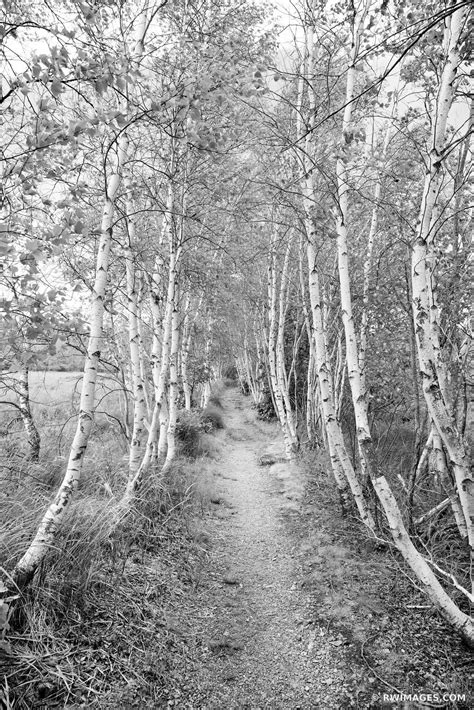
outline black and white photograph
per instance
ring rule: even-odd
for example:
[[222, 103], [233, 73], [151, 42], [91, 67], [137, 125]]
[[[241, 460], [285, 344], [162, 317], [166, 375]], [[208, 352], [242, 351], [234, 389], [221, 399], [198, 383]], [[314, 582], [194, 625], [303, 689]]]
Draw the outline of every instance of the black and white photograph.
[[7, 710], [471, 710], [474, 706], [474, 432], [473, 253], [474, 3], [470, 0], [0, 0], [0, 709]]

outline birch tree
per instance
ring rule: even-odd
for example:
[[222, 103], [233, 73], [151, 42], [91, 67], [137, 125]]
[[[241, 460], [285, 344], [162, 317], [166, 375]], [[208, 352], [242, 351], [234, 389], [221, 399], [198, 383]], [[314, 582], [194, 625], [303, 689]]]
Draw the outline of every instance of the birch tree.
[[456, 426], [448, 392], [448, 379], [440, 341], [439, 309], [433, 299], [433, 282], [437, 279], [434, 270], [434, 241], [436, 234], [436, 204], [440, 194], [445, 156], [447, 148], [447, 126], [449, 112], [453, 102], [461, 59], [460, 54], [461, 36], [470, 12], [466, 5], [457, 9], [453, 5], [453, 12], [444, 19], [443, 61], [435, 105], [432, 125], [431, 142], [420, 210], [412, 253], [412, 282], [413, 316], [424, 396], [430, 415], [446, 449], [456, 482], [456, 489], [465, 520], [468, 538], [472, 553], [473, 544], [474, 488], [466, 444]]
[[[337, 190], [336, 215], [337, 250], [341, 305], [345, 337], [345, 350], [360, 451], [368, 470], [372, 484], [389, 522], [394, 541], [407, 562], [423, 584], [429, 596], [452, 625], [472, 644], [473, 630], [472, 620], [450, 599], [428, 565], [410, 540], [397, 504], [385, 477], [381, 471], [375, 454], [368, 416], [367, 396], [361, 374], [358, 344], [352, 305], [348, 236], [350, 228], [349, 203], [350, 176], [349, 171], [351, 150], [355, 135], [353, 119], [354, 99], [356, 88], [356, 68], [359, 55], [360, 43], [365, 21], [370, 10], [370, 3], [364, 3], [358, 8], [353, 7], [350, 19], [351, 46], [346, 71], [346, 92], [343, 106], [342, 133], [336, 156], [335, 173]], [[326, 362], [324, 336], [325, 329], [321, 313], [321, 300], [318, 296], [319, 286], [317, 279], [313, 277], [312, 295], [313, 323], [318, 323], [315, 331], [321, 330], [322, 340], [319, 346], [320, 362]], [[315, 275], [316, 255], [314, 249], [314, 238], [309, 237], [310, 268]], [[303, 181], [302, 188], [307, 200], [314, 199], [314, 188]], [[310, 128], [306, 133], [307, 138], [306, 151], [308, 156], [308, 136], [313, 132]], [[325, 397], [320, 376], [320, 385], [323, 402]], [[311, 234], [311, 224], [306, 230]], [[328, 435], [328, 441], [331, 452], [331, 443]], [[311, 171], [305, 170], [306, 175]]]
[[[13, 571], [12, 578], [17, 587], [24, 588], [32, 579], [36, 570], [50, 548], [67, 514], [70, 501], [78, 486], [84, 457], [93, 422], [95, 389], [102, 346], [102, 333], [105, 297], [113, 229], [115, 205], [122, 177], [123, 168], [128, 158], [128, 133], [123, 132], [111, 147], [116, 146], [116, 154], [112, 164], [108, 163], [104, 165], [105, 192], [99, 241], [97, 251], [95, 278], [91, 298], [89, 339], [84, 367], [80, 404], [77, 426], [70, 452], [64, 478], [53, 500], [42, 518], [35, 536]], [[142, 46], [147, 26], [144, 21], [139, 23], [135, 42], [137, 46]]]

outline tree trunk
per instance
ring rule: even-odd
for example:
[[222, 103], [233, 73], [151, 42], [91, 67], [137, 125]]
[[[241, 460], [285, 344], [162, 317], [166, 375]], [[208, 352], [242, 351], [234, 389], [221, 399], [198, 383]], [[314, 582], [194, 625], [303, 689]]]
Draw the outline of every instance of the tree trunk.
[[308, 238], [308, 257], [314, 348], [321, 399], [321, 406], [328, 443], [330, 457], [333, 471], [342, 501], [346, 510], [350, 507], [350, 500], [347, 489], [348, 482], [361, 519], [370, 530], [375, 531], [375, 522], [364, 498], [360, 483], [354, 470], [345, 446], [341, 429], [336, 416], [331, 380], [330, 370], [328, 362], [324, 337], [319, 282], [316, 261], [316, 252], [312, 226], [308, 224], [307, 229], [311, 229]]
[[441, 489], [448, 495], [452, 510], [460, 536], [464, 539], [468, 538], [468, 533], [466, 523], [456, 490], [453, 489], [453, 485], [449, 474], [441, 437], [433, 426], [431, 435], [433, 447], [433, 464], [432, 469], [433, 477], [438, 479]]
[[[277, 296], [278, 284], [276, 273], [276, 257], [273, 240], [268, 273], [268, 296], [269, 314], [268, 347], [269, 378], [276, 412], [281, 426], [284, 439], [286, 456], [289, 460], [294, 457], [296, 446], [296, 439], [293, 434], [288, 418], [283, 391], [285, 384], [283, 380], [284, 364], [284, 354], [280, 351], [283, 346], [281, 339], [281, 330], [284, 326], [278, 322], [277, 307], [277, 301], [280, 300], [280, 318], [282, 318], [281, 295], [279, 300]], [[280, 290], [284, 287], [280, 281]]]
[[180, 357], [180, 370], [184, 399], [184, 407], [186, 411], [191, 411], [192, 406], [191, 395], [191, 387], [189, 382], [188, 367], [188, 363], [192, 338], [192, 329], [195, 322], [191, 323], [190, 313], [191, 307], [191, 298], [188, 294], [185, 307], [185, 315], [183, 325], [183, 333]]
[[[346, 343], [348, 370], [360, 449], [374, 488], [387, 516], [395, 543], [417, 577], [423, 584], [430, 597], [453, 626], [461, 632], [468, 643], [474, 644], [474, 633], [472, 621], [463, 614], [442, 588], [436, 577], [409, 538], [396, 502], [385, 478], [379, 470], [369, 428], [366, 395], [361, 380], [352, 308], [347, 239], [348, 195], [348, 176], [346, 166], [348, 158], [348, 148], [352, 140], [351, 123], [355, 65], [357, 58], [362, 22], [367, 9], [365, 4], [360, 18], [354, 17], [352, 50], [347, 79], [346, 107], [344, 112], [341, 153], [336, 164], [339, 213], [337, 223], [337, 239], [341, 300]], [[426, 327], [431, 331], [429, 313], [427, 308], [421, 323], [415, 320], [417, 328], [417, 336], [420, 343], [420, 330]], [[426, 265], [423, 260], [413, 258], [413, 272], [417, 273], [421, 270], [426, 277]], [[415, 302], [422, 290], [419, 284], [413, 278], [413, 298]], [[432, 180], [428, 178], [425, 194], [431, 194]], [[421, 220], [424, 224], [428, 212], [425, 203]], [[439, 130], [439, 124], [435, 123], [435, 131]], [[431, 212], [428, 221], [428, 231], [431, 218]], [[427, 233], [422, 241], [426, 244]], [[426, 295], [429, 290], [426, 284]], [[416, 239], [419, 246], [420, 239]]]
[[129, 479], [124, 497], [123, 504], [127, 505], [140, 486], [144, 475], [148, 470], [155, 456], [157, 460], [164, 455], [165, 433], [161, 437], [161, 451], [159, 450], [160, 442], [157, 436], [159, 429], [166, 432], [167, 426], [167, 417], [165, 428], [164, 424], [165, 420], [164, 401], [167, 379], [169, 371], [169, 363], [172, 329], [172, 318], [174, 307], [177, 268], [180, 255], [180, 249], [175, 249], [174, 240], [171, 238], [168, 274], [168, 286], [165, 313], [163, 323], [163, 335], [161, 348], [160, 369], [159, 375], [155, 384], [155, 399], [152, 420], [148, 435], [145, 452], [140, 465], [133, 478]]
[[206, 340], [204, 352], [204, 360], [203, 367], [205, 380], [201, 385], [201, 391], [200, 406], [203, 410], [208, 406], [211, 395], [211, 376], [212, 376], [210, 359], [213, 337], [213, 320], [211, 315], [208, 311], [207, 316], [207, 327]]
[[[129, 472], [131, 477], [135, 474], [139, 466], [142, 455], [142, 442], [146, 412], [145, 387], [142, 374], [139, 322], [139, 308], [138, 299], [139, 295], [138, 276], [136, 272], [133, 249], [136, 240], [135, 229], [135, 218], [133, 214], [133, 207], [129, 193], [126, 200], [127, 223], [129, 246], [125, 249], [127, 296], [127, 311], [131, 377], [133, 400], [133, 429], [130, 443], [129, 462]], [[127, 190], [131, 190], [130, 180], [128, 176], [124, 181], [124, 185]]]
[[38, 462], [40, 455], [41, 438], [38, 430], [36, 426], [32, 415], [30, 403], [29, 388], [29, 372], [28, 367], [24, 364], [19, 372], [17, 392], [18, 396], [20, 414], [24, 425], [27, 437], [28, 450], [27, 459], [33, 462]]
[[445, 20], [444, 43], [445, 57], [437, 96], [428, 163], [412, 255], [412, 284], [413, 316], [424, 396], [430, 416], [444, 444], [455, 478], [458, 496], [465, 520], [472, 556], [474, 552], [474, 483], [466, 444], [456, 427], [447, 389], [448, 378], [439, 339], [439, 329], [437, 309], [432, 297], [431, 284], [434, 278], [433, 269], [434, 212], [441, 185], [441, 175], [445, 144], [448, 114], [453, 101], [455, 81], [460, 62], [459, 49], [460, 36], [469, 12], [467, 5], [456, 10]]
[[83, 379], [78, 420], [65, 474], [59, 489], [40, 522], [37, 532], [29, 547], [17, 563], [12, 574], [13, 581], [20, 589], [25, 587], [32, 579], [37, 568], [53, 545], [57, 533], [66, 517], [69, 505], [79, 482], [84, 458], [92, 426], [94, 411], [94, 397], [102, 344], [102, 330], [104, 310], [104, 300], [106, 289], [112, 233], [115, 201], [120, 182], [122, 168], [127, 158], [128, 140], [125, 132], [121, 137], [118, 148], [118, 171], [109, 176], [102, 217], [101, 232], [97, 253], [95, 278], [91, 301], [90, 329], [87, 352], [83, 372]]
[[380, 476], [373, 482], [376, 492], [383, 507], [389, 523], [393, 539], [400, 552], [415, 574], [417, 578], [423, 585], [427, 594], [442, 615], [455, 630], [459, 632], [469, 647], [474, 648], [474, 624], [472, 620], [467, 614], [463, 613], [447, 594], [425, 560], [414, 546], [405, 528], [399, 508], [387, 482], [384, 476]]
[[[375, 522], [363, 494], [362, 488], [347, 452], [339, 422], [336, 415], [332, 382], [332, 374], [328, 358], [326, 345], [316, 247], [317, 243], [316, 232], [311, 213], [315, 199], [316, 188], [311, 157], [313, 150], [311, 131], [307, 131], [305, 145], [301, 183], [307, 243], [307, 255], [309, 274], [309, 288], [311, 308], [311, 320], [313, 347], [316, 364], [319, 387], [321, 411], [326, 435], [333, 474], [340, 494], [343, 510], [348, 510], [350, 506], [349, 486], [362, 521], [371, 531], [375, 531]], [[313, 29], [308, 27], [307, 38], [306, 56], [302, 73], [312, 74], [314, 59], [314, 42]], [[315, 98], [314, 93], [310, 88], [309, 99], [310, 112], [313, 113], [315, 108]], [[303, 99], [301, 94], [298, 103]]]
[[167, 449], [166, 458], [163, 471], [167, 469], [176, 456], [176, 428], [178, 412], [179, 386], [178, 388], [178, 369], [177, 364], [179, 344], [179, 322], [176, 293], [177, 289], [175, 284], [175, 294], [172, 317], [172, 329], [169, 368], [169, 405], [167, 435]]

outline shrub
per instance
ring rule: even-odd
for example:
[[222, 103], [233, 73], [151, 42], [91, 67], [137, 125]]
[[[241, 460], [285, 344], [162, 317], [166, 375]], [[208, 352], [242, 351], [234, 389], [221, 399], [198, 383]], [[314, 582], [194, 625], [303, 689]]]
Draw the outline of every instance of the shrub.
[[250, 388], [249, 384], [246, 380], [242, 380], [240, 383], [240, 387], [241, 391], [244, 396], [249, 396], [251, 391]]
[[232, 366], [229, 366], [225, 369], [223, 374], [225, 379], [231, 380], [235, 385], [235, 382], [238, 378], [238, 374], [237, 369], [235, 365], [230, 365]]
[[225, 377], [223, 381], [223, 384], [225, 388], [232, 388], [237, 386], [237, 381], [234, 379]]
[[202, 419], [206, 432], [209, 432], [213, 430], [225, 428], [223, 417], [221, 411], [214, 406], [210, 404], [203, 410], [202, 415]]
[[256, 405], [257, 415], [258, 419], [265, 421], [271, 421], [276, 419], [276, 413], [274, 407], [272, 398], [269, 390], [266, 390], [261, 401]]
[[201, 453], [201, 435], [204, 429], [201, 417], [198, 412], [190, 412], [184, 411], [180, 413], [176, 429], [176, 433], [179, 444], [180, 453], [184, 456], [191, 458], [197, 458]]
[[212, 393], [209, 399], [209, 404], [218, 409], [223, 409], [223, 407], [219, 394], [215, 393]]

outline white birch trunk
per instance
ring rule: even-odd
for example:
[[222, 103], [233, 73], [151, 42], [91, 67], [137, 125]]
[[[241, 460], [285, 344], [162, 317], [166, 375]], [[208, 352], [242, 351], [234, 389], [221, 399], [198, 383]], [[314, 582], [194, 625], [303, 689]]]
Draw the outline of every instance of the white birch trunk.
[[188, 367], [189, 358], [192, 339], [192, 328], [195, 321], [191, 322], [190, 312], [192, 303], [189, 293], [185, 304], [183, 326], [183, 331], [179, 361], [179, 368], [183, 392], [184, 398], [184, 407], [186, 411], [191, 411], [192, 406], [191, 395], [191, 386], [189, 382]]
[[[378, 470], [376, 463], [368, 422], [366, 394], [363, 390], [360, 375], [356, 338], [352, 310], [347, 240], [348, 192], [347, 155], [347, 146], [351, 145], [352, 135], [350, 127], [352, 115], [352, 101], [354, 90], [355, 64], [358, 52], [360, 28], [368, 5], [363, 8], [360, 19], [354, 17], [353, 42], [347, 80], [346, 106], [343, 122], [343, 143], [342, 154], [338, 158], [336, 167], [339, 211], [337, 226], [338, 259], [340, 284], [349, 378], [356, 421], [359, 445], [366, 462], [373, 486], [382, 505], [390, 526], [395, 543], [417, 577], [422, 583], [431, 599], [454, 628], [460, 631], [468, 643], [474, 646], [474, 629], [472, 620], [460, 611], [441, 586], [431, 569], [412, 543], [405, 527], [395, 499], [385, 478]], [[426, 222], [427, 210], [422, 208], [421, 224]], [[418, 285], [413, 287], [414, 302], [420, 290]], [[430, 194], [431, 179], [427, 179], [428, 186], [424, 195]], [[417, 246], [421, 240], [426, 244], [428, 232], [422, 238], [417, 240]], [[423, 323], [429, 323], [429, 314], [427, 309]], [[414, 260], [414, 270], [419, 267], [419, 259]], [[426, 226], [429, 232], [432, 210]], [[435, 133], [441, 127], [435, 120]]]
[[133, 206], [130, 197], [130, 178], [124, 179], [124, 186], [129, 191], [126, 200], [126, 206], [129, 246], [125, 251], [126, 267], [127, 301], [127, 308], [128, 330], [130, 357], [131, 379], [133, 398], [133, 427], [130, 445], [129, 460], [129, 475], [133, 476], [138, 469], [142, 455], [142, 440], [144, 432], [146, 411], [145, 388], [142, 372], [141, 352], [140, 345], [138, 293], [138, 276], [136, 272], [133, 249], [136, 239], [135, 218], [133, 214]]
[[[365, 500], [362, 489], [347, 452], [339, 422], [336, 415], [332, 382], [332, 374], [327, 355], [316, 249], [317, 240], [311, 214], [313, 202], [316, 198], [314, 177], [310, 157], [313, 150], [311, 133], [307, 131], [303, 163], [303, 175], [301, 182], [307, 242], [307, 255], [309, 274], [309, 288], [311, 308], [311, 321], [314, 357], [316, 365], [320, 397], [320, 405], [333, 473], [341, 498], [342, 505], [346, 511], [350, 506], [349, 487], [362, 520], [371, 531], [375, 531], [375, 522]], [[312, 71], [314, 60], [313, 51], [314, 43], [313, 30], [309, 28], [307, 38], [307, 54], [305, 67]], [[314, 111], [315, 99], [313, 91], [310, 87], [309, 101], [310, 111]]]
[[138, 317], [137, 321], [138, 333], [138, 339], [140, 358], [140, 376], [144, 387], [143, 391], [146, 410], [146, 417], [150, 417], [152, 412], [149, 389], [147, 369], [146, 352], [144, 345], [143, 332], [143, 299], [144, 291], [143, 287], [144, 285], [142, 281], [140, 290], [138, 294]]
[[[168, 186], [167, 201], [160, 234], [157, 253], [152, 277], [150, 281], [150, 308], [152, 316], [152, 325], [153, 329], [152, 340], [151, 363], [154, 397], [151, 420], [148, 432], [145, 455], [142, 460], [143, 472], [147, 469], [153, 457], [154, 452], [158, 450], [160, 426], [160, 408], [163, 395], [160, 389], [162, 366], [162, 355], [166, 316], [163, 312], [162, 306], [163, 298], [163, 280], [164, 260], [162, 250], [165, 244], [171, 242], [172, 216], [174, 205], [174, 182], [170, 180]], [[128, 495], [137, 487], [143, 473], [140, 473], [135, 483], [130, 483], [136, 476], [130, 478]], [[172, 147], [172, 157], [170, 170], [172, 174], [175, 165], [174, 152], [174, 147]]]
[[[307, 373], [306, 394], [306, 429], [308, 440], [311, 445], [315, 444], [320, 447], [320, 440], [318, 436], [316, 417], [318, 410], [319, 397], [317, 371], [317, 365], [311, 321], [310, 306], [308, 303], [307, 298], [303, 260], [306, 257], [303, 250], [304, 244], [302, 240], [299, 257], [299, 272], [303, 314], [309, 347], [309, 356]], [[324, 439], [324, 435], [321, 430], [321, 439]]]
[[[133, 478], [129, 479], [123, 502], [128, 503], [140, 486], [144, 475], [148, 470], [155, 457], [156, 461], [165, 454], [166, 437], [163, 433], [159, 439], [157, 435], [160, 429], [166, 433], [167, 421], [164, 399], [169, 368], [169, 362], [172, 328], [172, 317], [174, 305], [176, 278], [176, 274], [180, 253], [175, 251], [174, 245], [171, 243], [168, 279], [168, 287], [165, 313], [163, 323], [163, 336], [162, 340], [160, 370], [158, 378], [155, 384], [155, 399], [152, 420], [148, 434], [145, 452], [140, 465]], [[160, 439], [161, 437], [161, 452], [160, 449]]]
[[356, 421], [358, 441], [371, 443], [371, 437], [368, 417], [367, 394], [361, 373], [352, 304], [347, 231], [348, 209], [349, 175], [347, 167], [350, 147], [353, 140], [352, 117], [356, 72], [356, 65], [360, 42], [360, 32], [368, 10], [368, 3], [365, 2], [360, 15], [355, 14], [352, 38], [352, 43], [347, 78], [345, 108], [343, 117], [342, 136], [336, 163], [337, 193], [337, 217], [336, 222], [338, 266], [342, 316], [345, 336], [347, 369]]
[[383, 507], [389, 523], [394, 542], [404, 558], [415, 574], [417, 579], [422, 583], [428, 596], [444, 618], [448, 621], [453, 628], [459, 632], [470, 647], [474, 647], [474, 622], [468, 615], [461, 611], [445, 591], [442, 586], [425, 560], [414, 546], [405, 528], [399, 508], [385, 477], [380, 476], [373, 482], [376, 492]]
[[432, 312], [437, 308], [432, 299], [431, 288], [434, 228], [434, 213], [440, 188], [443, 156], [445, 145], [448, 115], [453, 101], [456, 78], [460, 62], [459, 51], [459, 41], [469, 10], [466, 5], [453, 12], [445, 21], [444, 42], [444, 63], [436, 102], [428, 163], [412, 255], [412, 282], [413, 316], [424, 397], [431, 417], [442, 440], [454, 474], [459, 500], [464, 516], [472, 556], [474, 547], [474, 483], [466, 445], [456, 426], [446, 390], [447, 374], [438, 335], [437, 314]]
[[121, 171], [127, 158], [128, 140], [125, 132], [121, 137], [118, 147], [118, 171], [109, 176], [102, 217], [100, 238], [97, 251], [95, 279], [91, 300], [90, 331], [84, 367], [78, 419], [64, 478], [53, 500], [42, 518], [35, 536], [28, 548], [16, 565], [12, 574], [15, 584], [22, 588], [30, 582], [38, 566], [52, 546], [57, 533], [67, 515], [68, 507], [79, 482], [84, 458], [93, 422], [95, 389], [102, 345], [102, 332], [104, 309], [104, 299], [106, 290], [115, 202], [121, 178]]
[[179, 397], [178, 376], [178, 368], [177, 363], [178, 357], [180, 328], [179, 327], [179, 315], [176, 300], [176, 284], [175, 287], [175, 295], [172, 316], [172, 330], [169, 369], [169, 405], [167, 435], [167, 449], [166, 458], [163, 471], [167, 469], [176, 456], [176, 429], [178, 413], [178, 401]]
[[205, 348], [204, 367], [205, 376], [206, 378], [201, 387], [201, 392], [200, 405], [201, 409], [205, 409], [209, 403], [211, 395], [211, 375], [212, 377], [210, 360], [213, 337], [213, 319], [208, 311], [207, 318], [207, 328]]
[[446, 498], [430, 510], [425, 513], [413, 522], [417, 526], [419, 526], [439, 513], [444, 511], [450, 504], [450, 499]]
[[19, 409], [27, 437], [28, 451], [27, 459], [33, 462], [38, 462], [40, 455], [41, 438], [38, 430], [35, 424], [31, 411], [29, 389], [29, 371], [27, 365], [21, 367], [19, 372], [18, 383], [16, 390], [18, 395]]
[[281, 362], [283, 357], [281, 351], [281, 340], [279, 336], [279, 327], [277, 311], [277, 295], [276, 258], [272, 242], [272, 249], [268, 273], [268, 296], [269, 314], [268, 347], [269, 378], [276, 412], [282, 429], [284, 440], [286, 457], [290, 459], [294, 457], [296, 447], [296, 443], [289, 425], [282, 387], [282, 368]]
[[291, 442], [292, 453], [294, 454], [298, 446], [295, 422], [290, 400], [289, 391], [289, 379], [286, 372], [284, 340], [286, 315], [288, 306], [288, 295], [289, 291], [288, 278], [289, 261], [292, 247], [291, 237], [288, 242], [281, 273], [279, 299], [279, 311], [276, 344], [276, 370], [278, 383], [283, 401], [285, 416], [285, 423]]
[[320, 291], [312, 224], [306, 224], [309, 230], [307, 250], [310, 284], [310, 292], [314, 346], [321, 400], [321, 405], [332, 468], [341, 497], [346, 509], [350, 506], [347, 488], [348, 483], [362, 521], [370, 530], [375, 531], [375, 522], [364, 498], [360, 483], [354, 470], [345, 446], [341, 429], [336, 416], [332, 386], [324, 336]]
[[434, 466], [431, 471], [434, 478], [438, 480], [443, 490], [449, 497], [451, 507], [460, 536], [465, 539], [468, 537], [468, 533], [466, 523], [456, 490], [454, 490], [448, 471], [447, 464], [441, 437], [433, 426], [431, 435], [432, 439]]

